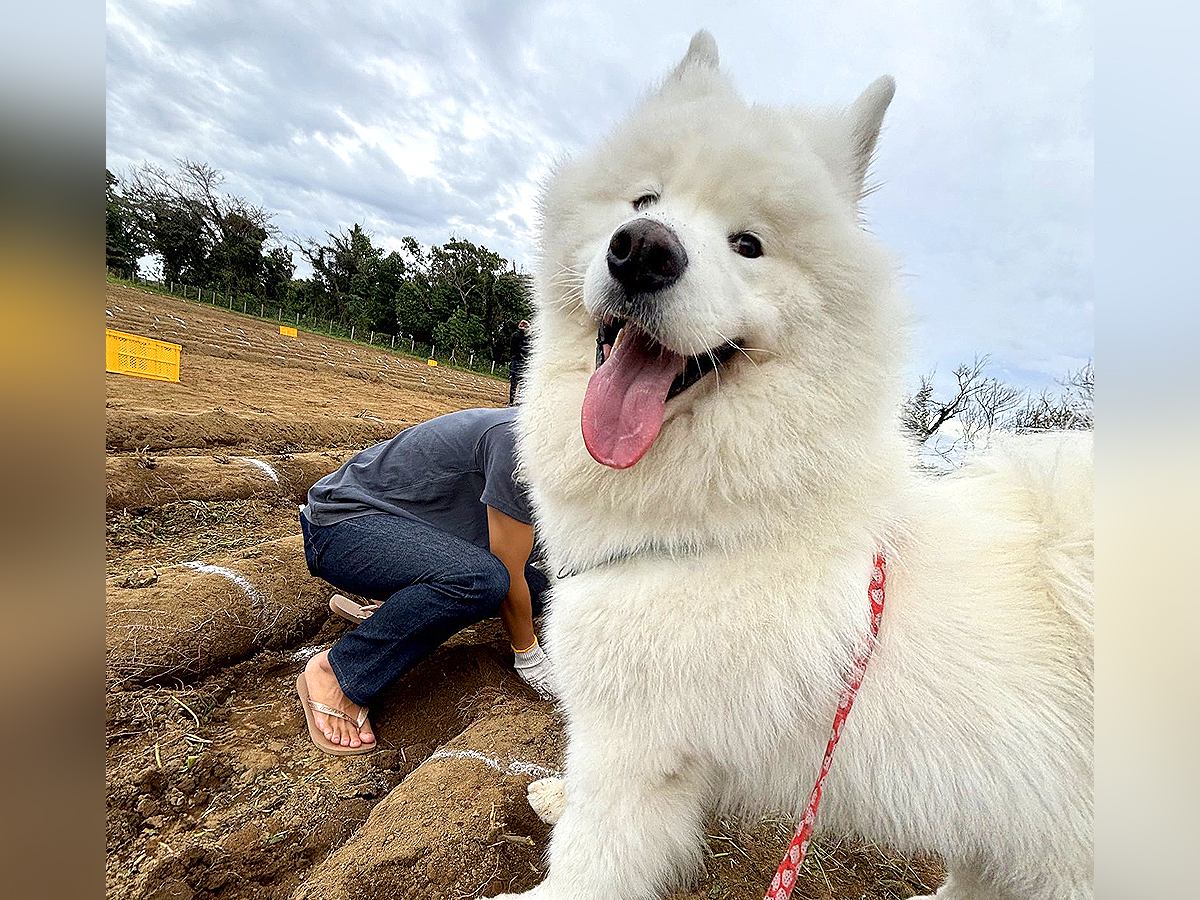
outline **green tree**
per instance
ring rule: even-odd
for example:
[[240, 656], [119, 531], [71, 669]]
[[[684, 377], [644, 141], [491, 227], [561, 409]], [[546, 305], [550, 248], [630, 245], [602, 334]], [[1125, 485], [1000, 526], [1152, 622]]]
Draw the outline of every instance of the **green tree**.
[[481, 320], [460, 308], [455, 310], [448, 319], [438, 324], [433, 330], [431, 342], [448, 349], [457, 348], [467, 352], [480, 350], [485, 345], [485, 335]]
[[387, 333], [395, 331], [395, 297], [405, 274], [404, 258], [394, 252], [385, 258], [383, 248], [375, 247], [369, 233], [356, 223], [344, 233], [327, 233], [328, 243], [321, 244], [311, 240], [300, 245], [300, 250], [313, 268], [315, 279], [324, 295], [320, 314], [352, 324], [361, 330], [373, 330]]
[[146, 252], [144, 235], [141, 230], [136, 213], [126, 198], [118, 192], [119, 179], [106, 167], [106, 267], [124, 275], [136, 275], [138, 271], [138, 261]]
[[281, 301], [275, 301], [291, 313], [299, 312], [303, 315], [330, 320], [338, 318], [329, 312], [324, 303], [327, 296], [319, 282], [314, 279], [293, 279], [287, 285]]
[[170, 281], [188, 281], [194, 284], [257, 294], [261, 292], [263, 268], [262, 254], [265, 241], [276, 234], [269, 213], [243, 198], [219, 191], [224, 178], [219, 171], [204, 163], [181, 159], [173, 172], [146, 162], [133, 171], [127, 196], [147, 237], [147, 248], [162, 258], [164, 277]]
[[[295, 265], [291, 252], [283, 247], [275, 247], [262, 257], [262, 277], [263, 293], [267, 302], [279, 305], [288, 305], [291, 310], [289, 290], [295, 270]], [[309, 312], [304, 309], [297, 309], [292, 311]]]
[[529, 315], [528, 279], [515, 271], [507, 260], [487, 248], [465, 240], [453, 239], [442, 245], [424, 249], [412, 238], [404, 238], [403, 245], [409, 274], [396, 295], [396, 313], [401, 331], [423, 341], [470, 351], [490, 353], [494, 359], [507, 359], [509, 338], [519, 319]]
[[255, 294], [265, 289], [264, 279], [265, 265], [263, 246], [268, 237], [267, 230], [250, 217], [234, 209], [224, 215], [221, 224], [221, 236], [212, 249], [207, 262], [210, 277], [227, 290], [242, 294]]

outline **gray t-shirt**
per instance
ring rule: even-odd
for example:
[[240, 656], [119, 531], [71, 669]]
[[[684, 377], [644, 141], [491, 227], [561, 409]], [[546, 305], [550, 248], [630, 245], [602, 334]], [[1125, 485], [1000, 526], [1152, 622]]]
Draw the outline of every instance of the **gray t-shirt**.
[[313, 525], [324, 526], [365, 514], [386, 513], [418, 520], [488, 549], [487, 505], [519, 521], [531, 525], [532, 517], [525, 491], [514, 479], [514, 408], [489, 408], [458, 411], [412, 426], [391, 439], [363, 450], [310, 488], [304, 513]]

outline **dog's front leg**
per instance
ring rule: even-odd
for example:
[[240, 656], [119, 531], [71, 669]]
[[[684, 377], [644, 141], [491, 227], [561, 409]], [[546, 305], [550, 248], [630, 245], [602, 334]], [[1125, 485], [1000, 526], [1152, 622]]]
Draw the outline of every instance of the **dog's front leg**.
[[542, 884], [521, 896], [527, 900], [655, 900], [701, 865], [703, 815], [711, 797], [711, 779], [706, 769], [673, 753], [655, 754], [635, 746], [612, 747], [601, 753], [580, 753], [574, 746], [567, 764], [566, 791], [568, 801], [551, 835], [548, 876]]

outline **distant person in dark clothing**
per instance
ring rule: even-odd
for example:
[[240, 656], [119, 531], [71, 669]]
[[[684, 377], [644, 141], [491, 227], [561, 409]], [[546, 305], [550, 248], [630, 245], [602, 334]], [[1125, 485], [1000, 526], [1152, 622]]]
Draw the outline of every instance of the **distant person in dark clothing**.
[[513, 333], [510, 343], [510, 361], [509, 372], [510, 378], [509, 407], [515, 404], [520, 381], [523, 373], [527, 350], [529, 321], [523, 319], [518, 324], [518, 329]]

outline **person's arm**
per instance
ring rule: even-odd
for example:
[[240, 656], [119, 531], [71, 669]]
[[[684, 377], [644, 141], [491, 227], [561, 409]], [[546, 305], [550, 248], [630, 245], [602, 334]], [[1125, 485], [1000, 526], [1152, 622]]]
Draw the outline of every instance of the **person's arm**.
[[525, 568], [532, 552], [534, 537], [533, 527], [511, 517], [491, 506], [487, 506], [487, 519], [490, 550], [503, 564], [509, 573], [509, 591], [501, 606], [500, 617], [515, 652], [530, 650], [537, 641], [533, 626], [530, 591], [525, 576]]

